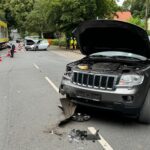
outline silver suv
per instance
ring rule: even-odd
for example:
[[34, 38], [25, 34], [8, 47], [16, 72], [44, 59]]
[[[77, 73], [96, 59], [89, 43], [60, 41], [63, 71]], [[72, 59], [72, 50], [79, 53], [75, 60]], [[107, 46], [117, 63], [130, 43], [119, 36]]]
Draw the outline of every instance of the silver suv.
[[102, 109], [106, 109], [118, 111], [130, 116], [138, 118], [142, 122], [146, 123], [150, 123], [150, 57], [150, 45], [148, 37], [146, 31], [139, 27], [128, 23], [118, 21], [110, 20], [94, 20], [92, 21], [87, 21], [78, 26], [74, 31], [74, 33], [78, 41], [80, 48], [81, 52], [86, 56], [82, 59], [75, 62], [69, 63], [66, 67], [66, 71], [62, 79], [60, 87], [60, 93], [67, 96], [74, 103]]

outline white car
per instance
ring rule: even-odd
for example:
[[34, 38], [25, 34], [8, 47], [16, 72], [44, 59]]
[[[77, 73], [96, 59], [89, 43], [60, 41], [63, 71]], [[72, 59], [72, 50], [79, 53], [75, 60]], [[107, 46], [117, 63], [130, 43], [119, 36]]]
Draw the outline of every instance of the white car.
[[27, 51], [30, 50], [34, 50], [35, 44], [40, 40], [37, 39], [25, 38], [25, 48]]
[[45, 40], [40, 40], [36, 43], [38, 44], [35, 44], [34, 50], [47, 50], [49, 46], [48, 40], [44, 39]]

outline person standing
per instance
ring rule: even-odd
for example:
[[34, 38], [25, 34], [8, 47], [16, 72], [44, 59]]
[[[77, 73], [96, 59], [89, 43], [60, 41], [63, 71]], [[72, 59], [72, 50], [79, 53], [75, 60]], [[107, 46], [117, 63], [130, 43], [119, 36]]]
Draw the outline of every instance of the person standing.
[[74, 50], [73, 49], [73, 38], [71, 36], [70, 41], [70, 49]]
[[11, 47], [10, 52], [11, 56], [9, 56], [13, 58], [14, 57], [15, 45], [13, 44], [11, 44]]
[[73, 39], [73, 49], [76, 50], [77, 48], [77, 41], [75, 37]]

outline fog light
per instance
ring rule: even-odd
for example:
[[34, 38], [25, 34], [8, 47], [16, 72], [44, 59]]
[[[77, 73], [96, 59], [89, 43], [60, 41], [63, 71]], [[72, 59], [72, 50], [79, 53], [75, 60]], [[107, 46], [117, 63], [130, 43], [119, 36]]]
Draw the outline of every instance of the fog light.
[[124, 101], [129, 103], [133, 102], [134, 97], [132, 96], [122, 96], [123, 100]]

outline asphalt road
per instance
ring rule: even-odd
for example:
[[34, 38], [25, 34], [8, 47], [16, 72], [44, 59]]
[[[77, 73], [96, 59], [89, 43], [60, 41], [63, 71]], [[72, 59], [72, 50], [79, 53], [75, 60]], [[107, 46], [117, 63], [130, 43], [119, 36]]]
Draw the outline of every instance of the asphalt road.
[[[150, 136], [150, 125], [143, 125], [132, 119], [127, 119], [119, 114], [108, 112], [95, 112], [90, 109], [92, 117], [89, 121], [80, 123], [71, 121], [62, 127], [58, 129], [58, 132], [63, 134], [59, 136], [48, 132], [63, 118], [62, 111], [58, 109], [60, 95], [57, 92], [66, 64], [78, 58], [71, 55], [71, 53], [63, 54], [56, 52], [56, 47], [52, 47], [47, 51], [40, 51], [36, 52], [30, 51], [26, 52], [26, 51], [17, 52], [14, 58], [5, 57], [7, 50], [0, 51], [0, 55], [2, 55], [2, 62], [0, 62], [0, 150], [72, 150], [100, 150], [104, 149], [109, 150], [113, 149], [116, 150], [149, 150], [150, 146], [149, 142]], [[101, 141], [97, 142], [87, 141], [82, 142], [80, 141], [69, 142], [68, 137], [68, 133], [73, 129], [88, 130], [88, 127], [92, 127], [95, 129], [99, 129], [102, 137]], [[47, 79], [49, 79], [49, 83]]]

